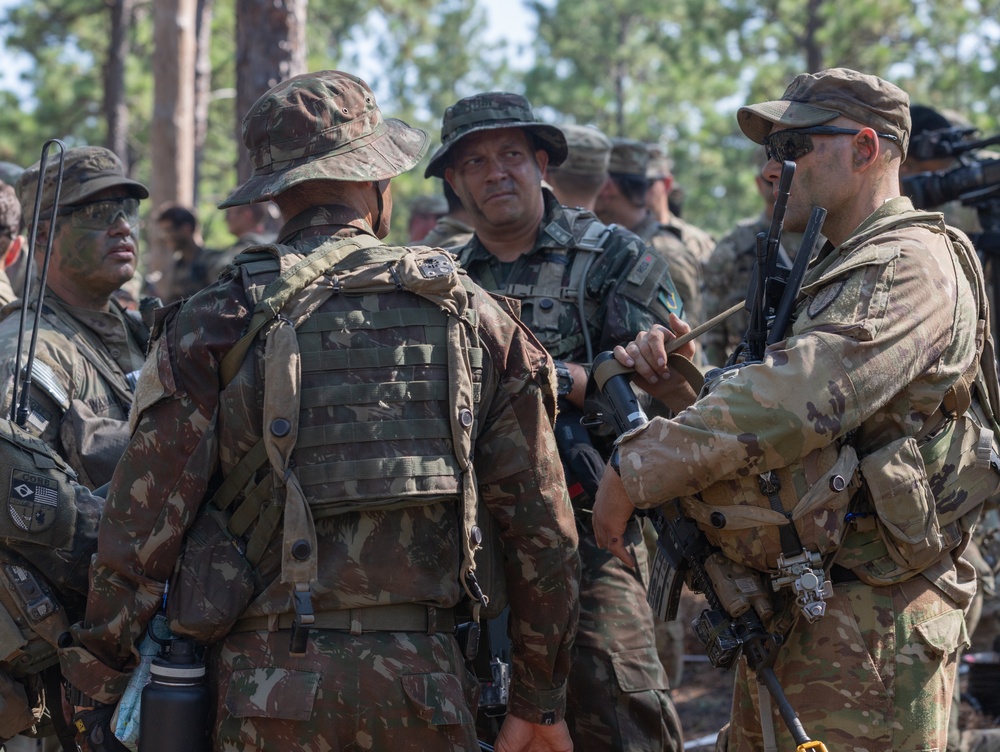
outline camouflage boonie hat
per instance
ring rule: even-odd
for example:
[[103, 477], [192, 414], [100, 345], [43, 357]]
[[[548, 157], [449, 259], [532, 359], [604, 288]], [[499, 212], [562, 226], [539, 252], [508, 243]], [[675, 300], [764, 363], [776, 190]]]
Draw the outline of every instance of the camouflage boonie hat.
[[639, 141], [625, 138], [616, 138], [611, 141], [613, 143], [608, 171], [615, 174], [641, 177], [645, 178], [649, 161], [649, 153], [645, 144]]
[[489, 92], [466, 97], [446, 109], [442, 123], [440, 148], [434, 153], [424, 174], [424, 178], [444, 176], [444, 172], [449, 163], [448, 151], [465, 136], [479, 131], [509, 128], [522, 128], [535, 137], [539, 146], [549, 154], [549, 164], [555, 166], [562, 164], [567, 155], [566, 140], [562, 132], [554, 126], [542, 123], [535, 118], [528, 100], [520, 95], [504, 92]]
[[4, 161], [0, 163], [0, 181], [4, 182], [13, 187], [25, 169], [11, 162]]
[[296, 184], [309, 180], [372, 181], [391, 179], [413, 168], [427, 150], [428, 134], [397, 119], [383, 118], [371, 89], [362, 79], [342, 71], [321, 71], [293, 77], [276, 85], [258, 99], [242, 120], [243, 139], [253, 165], [253, 175], [218, 206], [224, 208], [269, 200]]
[[647, 144], [647, 149], [649, 156], [649, 162], [646, 173], [646, 177], [651, 180], [661, 180], [670, 177], [672, 173], [672, 162], [664, 149], [656, 144]]
[[559, 172], [580, 175], [607, 175], [612, 145], [609, 138], [595, 127], [571, 124], [559, 125], [567, 143], [568, 151], [566, 158], [557, 168]]
[[[107, 148], [92, 146], [82, 146], [67, 149], [64, 156], [63, 179], [59, 198], [60, 206], [71, 206], [83, 203], [94, 194], [109, 188], [121, 186], [126, 187], [133, 196], [140, 199], [148, 198], [150, 192], [144, 185], [125, 176], [123, 165], [117, 156]], [[16, 188], [18, 199], [21, 204], [24, 224], [30, 226], [32, 222], [40, 168], [40, 160], [25, 170], [17, 181]], [[49, 152], [41, 194], [40, 219], [50, 218], [53, 207], [58, 169], [58, 153], [54, 150]]]
[[800, 74], [793, 79], [780, 100], [740, 107], [737, 114], [739, 126], [746, 136], [756, 143], [763, 143], [763, 138], [770, 133], [773, 123], [799, 128], [819, 125], [843, 116], [876, 130], [896, 137], [905, 159], [911, 127], [908, 95], [898, 87], [878, 77], [843, 68], [832, 68], [813, 74]]

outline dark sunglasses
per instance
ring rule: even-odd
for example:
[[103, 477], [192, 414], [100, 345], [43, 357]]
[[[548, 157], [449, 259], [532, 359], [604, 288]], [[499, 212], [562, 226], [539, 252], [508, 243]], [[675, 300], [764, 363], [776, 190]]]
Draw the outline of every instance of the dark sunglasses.
[[[787, 161], [795, 161], [812, 151], [814, 147], [811, 136], [816, 135], [856, 135], [862, 131], [832, 126], [815, 126], [793, 129], [788, 129], [772, 133], [764, 137], [762, 141], [768, 158], [780, 162]], [[878, 137], [898, 142], [899, 138], [891, 134], [877, 133]]]
[[130, 227], [136, 227], [139, 222], [139, 200], [132, 197], [101, 200], [86, 204], [60, 208], [57, 213], [61, 216], [69, 214], [71, 226], [78, 228], [96, 230], [105, 230], [117, 222], [119, 218], [123, 218]]

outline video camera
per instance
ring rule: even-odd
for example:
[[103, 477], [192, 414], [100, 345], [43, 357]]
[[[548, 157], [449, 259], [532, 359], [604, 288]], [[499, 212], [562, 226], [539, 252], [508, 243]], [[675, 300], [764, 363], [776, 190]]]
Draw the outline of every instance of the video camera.
[[909, 152], [910, 157], [919, 160], [925, 160], [951, 157], [957, 159], [959, 164], [947, 170], [920, 173], [907, 176], [902, 179], [902, 192], [910, 197], [915, 207], [921, 209], [930, 209], [955, 200], [971, 206], [979, 206], [995, 199], [1000, 199], [1000, 151], [991, 159], [988, 154], [974, 153], [986, 147], [1000, 142], [1000, 135], [981, 140], [974, 140], [970, 137], [977, 131], [973, 128], [948, 128], [922, 134], [913, 139]]

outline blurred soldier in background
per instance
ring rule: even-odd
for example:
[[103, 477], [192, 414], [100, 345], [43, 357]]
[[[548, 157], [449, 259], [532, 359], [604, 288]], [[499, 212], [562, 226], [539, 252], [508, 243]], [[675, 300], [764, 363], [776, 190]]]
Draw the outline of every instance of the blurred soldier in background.
[[648, 206], [660, 223], [674, 230], [691, 253], [704, 264], [708, 259], [716, 243], [710, 234], [681, 218], [679, 205], [674, 204], [675, 196], [681, 192], [672, 175], [672, 163], [664, 149], [655, 144], [647, 144], [650, 156], [646, 175], [651, 182], [646, 199]]
[[610, 140], [597, 129], [589, 126], [567, 124], [559, 127], [565, 136], [568, 152], [565, 161], [558, 166], [550, 164], [546, 170], [546, 179], [560, 204], [570, 207], [578, 207], [593, 212], [597, 196], [607, 180], [612, 145]]
[[447, 213], [440, 217], [434, 226], [421, 242], [426, 246], [442, 248], [453, 248], [463, 245], [472, 237], [473, 229], [470, 224], [471, 219], [454, 191], [446, 181], [441, 180], [443, 195], [447, 204]]
[[20, 230], [21, 224], [21, 208], [13, 187], [4, 182], [0, 182], [0, 305], [5, 305], [21, 295], [21, 289], [15, 290], [6, 272], [6, 268], [17, 262], [21, 255], [25, 243], [25, 239]]
[[410, 212], [407, 227], [409, 242], [413, 244], [422, 244], [425, 237], [435, 226], [440, 218], [448, 213], [448, 205], [446, 199], [442, 196], [418, 196], [410, 201]]

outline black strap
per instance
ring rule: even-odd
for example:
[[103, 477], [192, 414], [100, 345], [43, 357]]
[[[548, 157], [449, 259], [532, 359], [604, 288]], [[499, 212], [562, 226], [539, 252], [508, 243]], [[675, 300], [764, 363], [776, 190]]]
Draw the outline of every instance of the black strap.
[[62, 693], [63, 679], [58, 664], [45, 668], [41, 673], [41, 677], [46, 699], [46, 705], [50, 714], [56, 735], [64, 752], [78, 752], [75, 731], [71, 728], [64, 715], [62, 703]]

